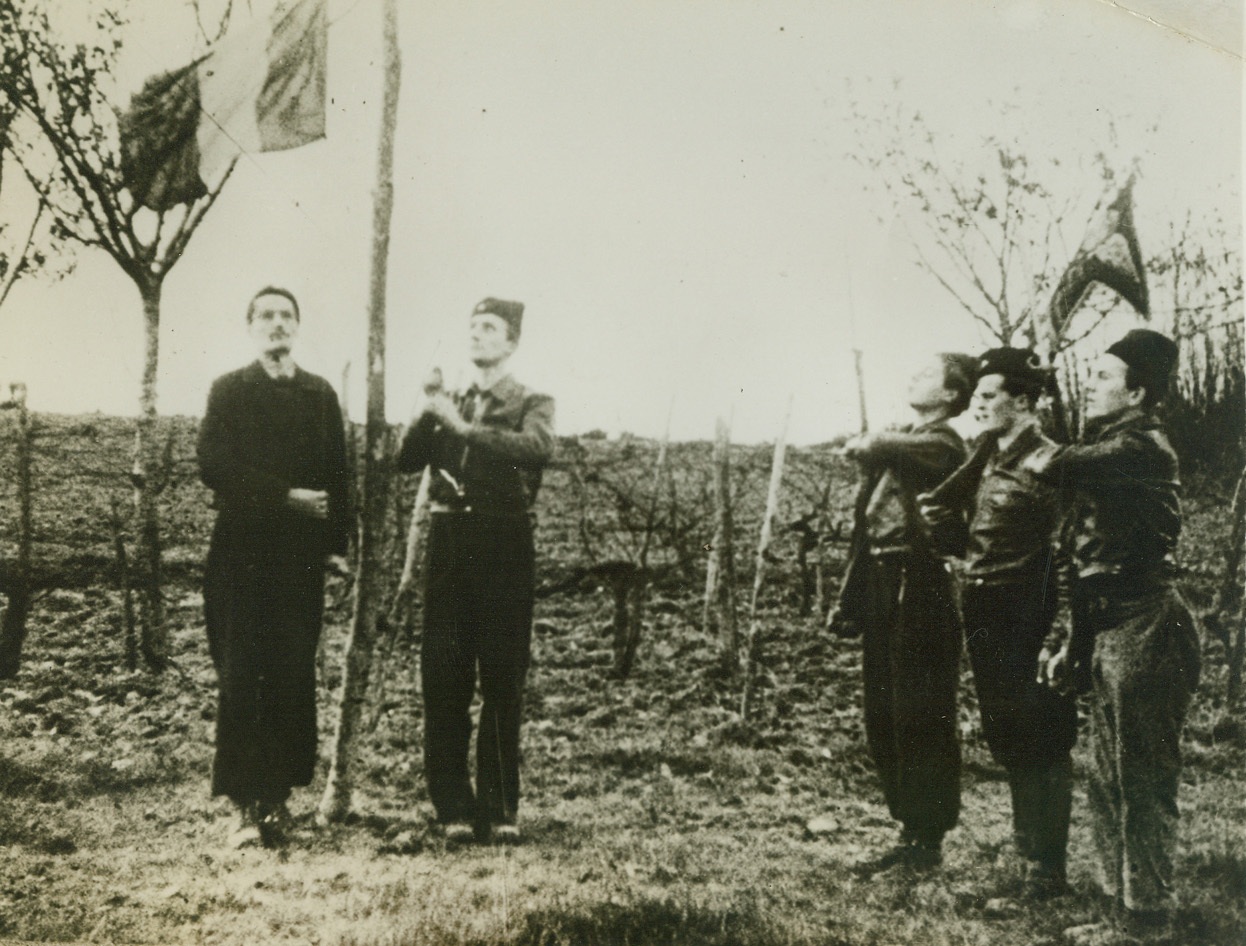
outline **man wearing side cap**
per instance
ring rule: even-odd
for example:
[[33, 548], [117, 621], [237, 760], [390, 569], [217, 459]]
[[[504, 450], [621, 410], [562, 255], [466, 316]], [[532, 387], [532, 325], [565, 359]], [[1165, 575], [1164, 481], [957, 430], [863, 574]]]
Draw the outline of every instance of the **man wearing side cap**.
[[956, 722], [957, 691], [962, 638], [951, 576], [922, 526], [915, 496], [938, 485], [965, 460], [965, 443], [947, 421], [963, 412], [972, 396], [976, 361], [965, 354], [942, 354], [930, 357], [909, 384], [908, 399], [917, 419], [910, 427], [852, 438], [843, 449], [862, 466], [861, 514], [854, 529], [854, 543], [859, 549], [845, 577], [832, 630], [859, 627], [863, 635], [864, 714], [866, 738], [890, 813], [902, 828], [897, 845], [856, 867], [865, 877], [894, 867], [925, 872], [941, 864], [943, 836], [957, 823], [959, 809], [960, 750]]
[[[452, 395], [441, 389], [439, 372], [429, 381], [398, 455], [398, 468], [406, 473], [430, 469], [430, 523], [421, 660], [425, 734], [425, 774], [436, 815], [449, 840], [516, 840], [520, 785], [519, 744], [522, 697], [529, 660], [534, 586], [533, 510], [543, 471], [553, 452], [554, 400], [519, 383], [509, 373], [508, 363], [519, 342], [524, 304], [486, 297], [471, 313], [469, 337], [475, 380], [466, 391]], [[482, 704], [476, 747], [476, 779], [474, 790], [467, 761], [472, 732], [470, 709], [478, 673]]]
[[935, 522], [947, 514], [969, 512], [968, 542], [963, 571], [962, 612], [986, 741], [995, 760], [1006, 769], [1012, 802], [1015, 844], [1025, 864], [1024, 896], [1041, 900], [1066, 891], [1066, 857], [1072, 795], [1071, 750], [1076, 740], [1077, 719], [1074, 697], [1038, 681], [1040, 654], [1052, 624], [1058, 599], [1052, 555], [1059, 513], [1056, 492], [1023, 467], [1026, 457], [1055, 446], [1041, 431], [1035, 404], [1048, 385], [1048, 375], [1033, 350], [999, 347], [985, 352], [979, 363], [978, 380], [970, 410], [981, 430], [980, 444], [965, 465], [932, 492], [920, 498], [923, 514]]
[[1090, 693], [1090, 734], [1093, 763], [1088, 796], [1103, 891], [1119, 913], [1115, 921], [1067, 931], [1074, 942], [1104, 942], [1104, 934], [1162, 934], [1170, 928], [1176, 905], [1173, 872], [1177, 835], [1181, 729], [1199, 676], [1199, 640], [1189, 609], [1173, 585], [1174, 554], [1181, 525], [1177, 458], [1152, 411], [1166, 393], [1177, 359], [1176, 342], [1151, 330], [1132, 330], [1108, 349], [1094, 365], [1087, 389], [1085, 442], [1037, 453], [1027, 463], [1034, 472], [1070, 495], [1074, 506], [1064, 538], [1076, 572], [1072, 592], [1073, 628], [1067, 647], [1053, 662], [1052, 671], [1065, 664], [1074, 687]]

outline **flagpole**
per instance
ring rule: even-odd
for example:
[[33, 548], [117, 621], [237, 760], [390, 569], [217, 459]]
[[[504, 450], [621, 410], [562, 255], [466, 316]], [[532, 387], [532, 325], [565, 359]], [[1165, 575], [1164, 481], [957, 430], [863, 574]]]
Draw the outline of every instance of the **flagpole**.
[[373, 216], [372, 267], [370, 285], [366, 415], [357, 570], [351, 628], [348, 642], [338, 722], [329, 777], [317, 814], [323, 822], [341, 821], [350, 809], [352, 789], [350, 766], [368, 687], [385, 575], [384, 527], [393, 474], [385, 411], [386, 301], [390, 231], [393, 206], [393, 170], [398, 101], [401, 81], [401, 58], [398, 40], [397, 0], [384, 0], [382, 16], [383, 50], [382, 54], [383, 84], [381, 122]]

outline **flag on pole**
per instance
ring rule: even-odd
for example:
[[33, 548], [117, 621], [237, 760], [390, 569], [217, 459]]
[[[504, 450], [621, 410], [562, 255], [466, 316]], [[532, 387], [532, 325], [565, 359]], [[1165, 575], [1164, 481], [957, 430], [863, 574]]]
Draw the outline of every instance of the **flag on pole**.
[[204, 56], [187, 66], [149, 78], [120, 121], [121, 165], [123, 180], [138, 203], [158, 211], [201, 197], [241, 152], [285, 151], [325, 136], [327, 21], [325, 0], [300, 0], [267, 20], [229, 33]]
[[1134, 180], [1133, 175], [1106, 206], [1102, 199], [1092, 214], [1085, 238], [1059, 282], [1053, 295], [1049, 309], [1051, 324], [1056, 337], [1060, 337], [1091, 283], [1097, 281], [1112, 288], [1144, 317], [1149, 317], [1149, 306], [1145, 272], [1134, 225], [1132, 192]]

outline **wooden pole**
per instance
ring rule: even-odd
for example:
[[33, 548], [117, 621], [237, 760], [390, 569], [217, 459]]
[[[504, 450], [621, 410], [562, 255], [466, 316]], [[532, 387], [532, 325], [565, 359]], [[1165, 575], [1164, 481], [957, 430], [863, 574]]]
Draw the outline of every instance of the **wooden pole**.
[[859, 404], [860, 433], [867, 433], [869, 428], [863, 368], [863, 351], [859, 343], [853, 295], [850, 264], [846, 261], [847, 282], [848, 286], [850, 330]]
[[757, 613], [761, 591], [766, 574], [766, 555], [772, 538], [773, 522], [776, 515], [785, 460], [786, 438], [792, 407], [792, 399], [790, 397], [780, 433], [775, 443], [765, 512], [762, 520], [756, 556], [754, 579], [749, 612], [749, 627], [745, 645], [744, 680], [741, 701], [741, 716], [745, 721], [749, 718], [752, 707], [753, 678], [760, 645]]
[[390, 232], [393, 204], [393, 161], [401, 71], [401, 57], [398, 42], [397, 0], [385, 0], [383, 7], [383, 91], [376, 191], [374, 196], [372, 266], [370, 286], [367, 382], [367, 411], [362, 478], [358, 568], [338, 720], [328, 781], [318, 812], [321, 821], [341, 821], [350, 810], [352, 790], [350, 765], [367, 693], [385, 573], [384, 528], [393, 473], [385, 408], [385, 374], [386, 296]]
[[719, 417], [716, 422], [716, 433], [713, 457], [713, 484], [716, 518], [716, 526], [707, 564], [707, 577], [703, 619], [703, 628], [707, 634], [716, 626], [725, 665], [735, 671], [738, 667], [739, 651], [738, 628], [736, 617], [736, 576], [734, 556], [734, 529], [732, 499], [730, 485], [730, 421]]

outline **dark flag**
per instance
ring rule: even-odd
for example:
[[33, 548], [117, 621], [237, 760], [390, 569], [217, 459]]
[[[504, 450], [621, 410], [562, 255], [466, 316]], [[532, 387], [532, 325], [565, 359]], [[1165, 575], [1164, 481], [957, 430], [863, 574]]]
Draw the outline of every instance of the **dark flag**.
[[1150, 316], [1145, 272], [1133, 220], [1132, 190], [1134, 179], [1132, 175], [1107, 205], [1101, 200], [1092, 214], [1085, 238], [1059, 282], [1050, 303], [1049, 314], [1055, 336], [1059, 338], [1092, 282], [1100, 282], [1112, 288], [1144, 317]]

